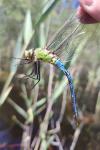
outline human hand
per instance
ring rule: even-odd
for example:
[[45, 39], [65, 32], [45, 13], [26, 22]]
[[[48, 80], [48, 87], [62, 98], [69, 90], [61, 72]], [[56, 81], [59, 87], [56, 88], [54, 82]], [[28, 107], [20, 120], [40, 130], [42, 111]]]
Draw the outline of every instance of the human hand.
[[100, 0], [79, 0], [80, 4], [79, 8], [77, 10], [77, 15], [80, 21], [81, 22], [87, 24], [91, 23], [95, 23], [100, 22]]

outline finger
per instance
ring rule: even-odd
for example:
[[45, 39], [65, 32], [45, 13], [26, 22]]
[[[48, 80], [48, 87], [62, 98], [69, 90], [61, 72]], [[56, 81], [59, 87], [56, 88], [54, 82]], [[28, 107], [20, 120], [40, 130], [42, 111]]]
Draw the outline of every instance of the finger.
[[[80, 2], [80, 4], [83, 9], [87, 14], [93, 18], [94, 18], [94, 20], [98, 21], [96, 22], [100, 21], [100, 14], [99, 16], [100, 12], [100, 0], [79, 0]], [[90, 20], [91, 20], [91, 19], [90, 18]]]
[[92, 17], [80, 6], [79, 7], [77, 10], [77, 16], [80, 22], [86, 24], [96, 23], [99, 22]]

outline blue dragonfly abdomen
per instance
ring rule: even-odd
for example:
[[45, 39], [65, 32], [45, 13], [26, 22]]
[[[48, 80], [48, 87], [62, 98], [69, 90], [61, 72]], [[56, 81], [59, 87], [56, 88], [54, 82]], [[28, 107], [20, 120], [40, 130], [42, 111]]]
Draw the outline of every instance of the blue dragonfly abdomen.
[[75, 120], [76, 119], [77, 121], [78, 114], [77, 105], [75, 92], [73, 83], [73, 79], [69, 71], [69, 70], [66, 69], [64, 65], [60, 59], [58, 59], [55, 61], [55, 65], [65, 74], [67, 78], [69, 83], [70, 89], [72, 100], [72, 106]]

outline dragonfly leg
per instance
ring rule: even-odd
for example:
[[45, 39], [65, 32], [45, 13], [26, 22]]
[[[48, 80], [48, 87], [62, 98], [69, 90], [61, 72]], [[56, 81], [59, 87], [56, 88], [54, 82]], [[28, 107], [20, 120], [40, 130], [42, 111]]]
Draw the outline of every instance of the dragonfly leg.
[[[34, 66], [29, 74], [25, 74], [25, 77], [36, 79], [37, 79], [38, 67], [38, 62], [34, 62]], [[37, 77], [34, 77], [35, 76]]]
[[40, 80], [40, 62], [38, 61], [34, 63], [34, 66], [30, 74], [29, 75], [25, 74], [25, 76], [26, 80], [30, 79], [30, 78], [34, 80], [38, 80], [37, 81], [32, 87], [32, 89], [37, 85]]
[[30, 77], [31, 78], [33, 76], [34, 72], [34, 68], [33, 68], [30, 74], [24, 74], [26, 75], [24, 76], [29, 78]]
[[[38, 81], [32, 86], [32, 90], [39, 82], [40, 80], [40, 62], [38, 61], [36, 62], [35, 63], [35, 70], [36, 78], [35, 79]], [[34, 79], [34, 77], [32, 78]]]

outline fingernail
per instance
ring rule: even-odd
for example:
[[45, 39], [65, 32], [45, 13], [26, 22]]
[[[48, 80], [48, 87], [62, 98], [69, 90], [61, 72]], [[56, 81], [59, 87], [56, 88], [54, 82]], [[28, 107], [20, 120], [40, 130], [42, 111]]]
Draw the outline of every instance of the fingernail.
[[80, 2], [82, 2], [84, 4], [89, 6], [92, 5], [93, 1], [94, 0], [80, 0]]

